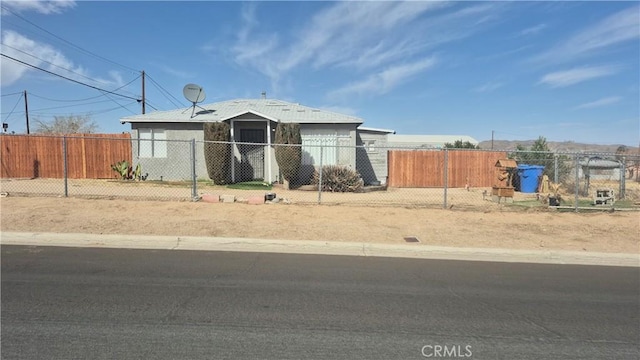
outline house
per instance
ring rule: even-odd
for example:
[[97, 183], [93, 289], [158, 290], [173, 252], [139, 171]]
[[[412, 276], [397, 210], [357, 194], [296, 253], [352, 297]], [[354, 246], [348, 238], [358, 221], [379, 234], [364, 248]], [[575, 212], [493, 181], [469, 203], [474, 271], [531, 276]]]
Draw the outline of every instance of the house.
[[193, 139], [199, 144], [196, 153], [196, 174], [198, 178], [207, 178], [207, 172], [201, 143], [204, 139], [203, 123], [212, 122], [227, 122], [230, 126], [233, 145], [233, 160], [231, 164], [231, 177], [233, 182], [261, 179], [271, 182], [278, 181], [278, 169], [273, 144], [277, 123], [299, 123], [301, 130], [303, 156], [300, 179], [309, 179], [314, 167], [320, 165], [320, 157], [322, 151], [322, 165], [343, 165], [356, 168], [357, 127], [364, 122], [359, 118], [274, 99], [237, 99], [185, 108], [124, 117], [119, 121], [131, 124], [133, 144], [133, 158], [149, 175], [149, 179], [182, 180], [192, 178], [185, 161], [191, 158], [191, 152], [187, 142]]
[[134, 163], [139, 163], [150, 180], [182, 180], [193, 179], [190, 161], [193, 151], [191, 142], [195, 140], [195, 178], [208, 179], [204, 155], [204, 139], [203, 124], [210, 122], [224, 122], [229, 123], [232, 143], [232, 157], [230, 175], [232, 183], [259, 179], [269, 183], [281, 180], [274, 150], [275, 129], [279, 123], [300, 123], [302, 143], [302, 163], [298, 178], [299, 185], [309, 182], [315, 168], [321, 165], [338, 165], [347, 166], [357, 170], [366, 185], [386, 184], [388, 173], [388, 150], [392, 148], [441, 148], [445, 142], [466, 141], [477, 144], [476, 140], [467, 136], [396, 135], [394, 130], [363, 127], [362, 119], [302, 105], [264, 97], [259, 99], [238, 99], [178, 109], [124, 117], [120, 121], [131, 125], [133, 143], [132, 150]]
[[356, 141], [357, 146], [356, 153], [356, 169], [361, 175], [365, 184], [370, 185], [374, 185], [385, 184], [388, 175], [387, 156], [387, 152], [389, 149], [388, 138], [391, 134], [395, 134], [395, 130], [385, 129], [380, 129], [360, 126], [357, 128]]

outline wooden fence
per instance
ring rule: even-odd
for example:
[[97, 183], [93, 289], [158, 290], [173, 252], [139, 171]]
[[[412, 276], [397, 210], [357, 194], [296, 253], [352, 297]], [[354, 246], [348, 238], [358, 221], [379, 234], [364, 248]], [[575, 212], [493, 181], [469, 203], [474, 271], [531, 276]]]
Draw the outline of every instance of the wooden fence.
[[[63, 136], [27, 135], [0, 135], [0, 147], [1, 178], [64, 178]], [[110, 165], [123, 160], [132, 161], [132, 146], [130, 134], [124, 134], [73, 134], [65, 135], [67, 152], [67, 170], [68, 178], [87, 179], [114, 178], [116, 175]]]
[[[444, 150], [390, 150], [388, 154], [388, 187], [407, 187], [411, 188], [432, 187], [444, 187], [445, 154]], [[447, 150], [448, 187], [461, 188], [466, 186], [475, 187], [492, 187], [496, 181], [496, 170], [495, 165], [498, 160], [507, 158], [507, 152], [454, 150]]]

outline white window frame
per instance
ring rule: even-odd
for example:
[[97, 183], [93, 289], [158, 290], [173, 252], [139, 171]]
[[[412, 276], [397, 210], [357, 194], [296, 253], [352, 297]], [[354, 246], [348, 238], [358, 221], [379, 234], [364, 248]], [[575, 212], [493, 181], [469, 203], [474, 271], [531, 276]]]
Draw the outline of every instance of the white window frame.
[[301, 129], [302, 147], [303, 154], [302, 165], [308, 165], [319, 166], [320, 145], [323, 149], [322, 156], [323, 154], [322, 166], [331, 165], [349, 165], [341, 163], [341, 154], [348, 148], [348, 144], [344, 144], [345, 140], [351, 139], [350, 131], [342, 129], [323, 129], [313, 128], [311, 129]]
[[167, 150], [166, 131], [163, 129], [141, 128], [138, 131], [138, 158], [167, 158]]
[[369, 140], [365, 140], [365, 147], [367, 152], [370, 153], [377, 153], [376, 147], [375, 142], [376, 144], [376, 140], [371, 140], [371, 139]]

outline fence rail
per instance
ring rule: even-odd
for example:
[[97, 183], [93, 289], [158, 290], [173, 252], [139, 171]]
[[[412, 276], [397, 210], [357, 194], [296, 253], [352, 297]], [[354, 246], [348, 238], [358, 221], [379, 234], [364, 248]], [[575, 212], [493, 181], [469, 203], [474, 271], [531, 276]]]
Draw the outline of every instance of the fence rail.
[[0, 178], [65, 178], [65, 162], [67, 172], [66, 177], [73, 179], [90, 179], [113, 178], [114, 174], [109, 165], [124, 160], [132, 162], [132, 149], [130, 133], [123, 134], [72, 134], [64, 136], [22, 135], [0, 135], [1, 150], [0, 157], [2, 164]]
[[[549, 197], [559, 198], [558, 205], [574, 209], [611, 207], [627, 209], [640, 209], [640, 157], [633, 154], [602, 154], [436, 149], [436, 150], [307, 144], [301, 145], [297, 158], [300, 166], [297, 178], [290, 181], [291, 189], [286, 189], [275, 151], [281, 145], [254, 143], [226, 143], [222, 146], [206, 146], [202, 140], [154, 140], [152, 146], [131, 139], [129, 134], [89, 134], [73, 136], [38, 136], [2, 135], [0, 158], [2, 170], [1, 192], [19, 196], [60, 196], [197, 200], [204, 194], [233, 195], [240, 199], [263, 196], [268, 192], [275, 192], [277, 197], [293, 203], [445, 207], [495, 207], [494, 186], [515, 187], [504, 191], [506, 199], [498, 199], [498, 204], [510, 203], [521, 206], [544, 206], [550, 203]], [[335, 173], [314, 174], [319, 168], [329, 166], [343, 167], [357, 173], [343, 189], [356, 189], [345, 192], [332, 192], [336, 187], [325, 182], [335, 180]], [[135, 166], [140, 165], [142, 170], [138, 181], [119, 178], [110, 165], [125, 159]], [[515, 168], [505, 171], [495, 166], [499, 159], [511, 158], [540, 170], [532, 175]], [[206, 151], [224, 152], [222, 167], [207, 169]], [[251, 187], [235, 187], [227, 184], [256, 179]], [[214, 186], [208, 175], [217, 173], [223, 181]], [[141, 153], [139, 149], [154, 149], [152, 153]], [[604, 193], [601, 203], [595, 198]], [[289, 149], [286, 154], [297, 154]]]

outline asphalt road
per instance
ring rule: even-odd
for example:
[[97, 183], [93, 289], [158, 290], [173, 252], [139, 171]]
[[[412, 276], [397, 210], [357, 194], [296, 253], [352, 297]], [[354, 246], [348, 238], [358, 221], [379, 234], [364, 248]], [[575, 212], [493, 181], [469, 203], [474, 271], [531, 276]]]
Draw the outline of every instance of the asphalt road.
[[336, 256], [294, 255], [249, 253], [1, 246], [1, 359], [414, 359], [437, 358], [508, 359], [640, 359], [640, 275], [638, 268], [618, 267], [524, 264]]

